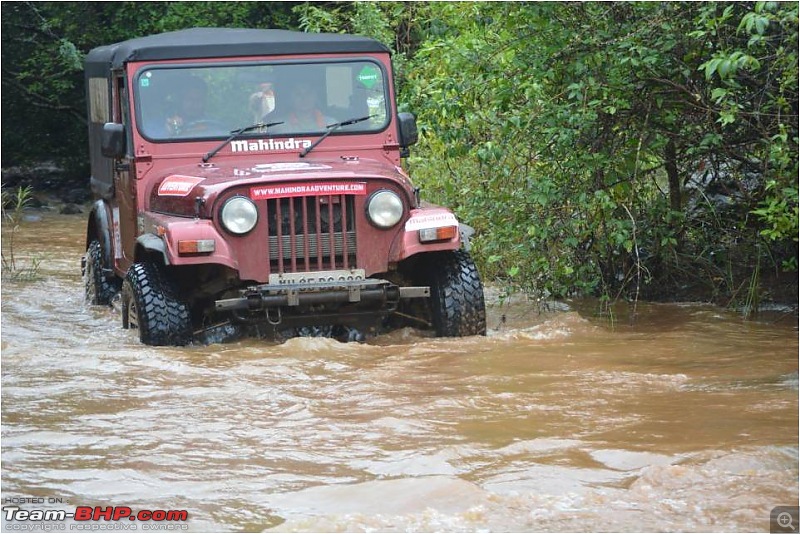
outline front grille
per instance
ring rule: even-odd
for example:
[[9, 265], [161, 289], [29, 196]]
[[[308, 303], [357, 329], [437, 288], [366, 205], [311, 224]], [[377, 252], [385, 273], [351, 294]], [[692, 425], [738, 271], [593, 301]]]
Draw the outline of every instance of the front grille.
[[356, 264], [356, 238], [354, 210], [354, 197], [350, 195], [322, 195], [267, 200], [266, 219], [268, 228], [270, 264], [271, 272], [299, 272], [304, 271], [354, 268]]

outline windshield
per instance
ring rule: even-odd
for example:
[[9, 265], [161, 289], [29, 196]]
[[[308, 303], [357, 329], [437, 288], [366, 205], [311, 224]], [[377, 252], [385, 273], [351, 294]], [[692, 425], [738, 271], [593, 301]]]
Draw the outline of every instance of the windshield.
[[324, 133], [327, 126], [358, 117], [371, 117], [367, 120], [343, 126], [336, 133], [375, 132], [386, 128], [389, 116], [386, 77], [379, 63], [367, 60], [334, 62], [218, 65], [190, 66], [154, 66], [141, 69], [135, 77], [135, 95], [137, 106], [137, 120], [141, 134], [152, 140], [166, 140], [227, 137], [232, 130], [259, 123], [281, 123], [269, 128], [270, 136], [292, 136]]

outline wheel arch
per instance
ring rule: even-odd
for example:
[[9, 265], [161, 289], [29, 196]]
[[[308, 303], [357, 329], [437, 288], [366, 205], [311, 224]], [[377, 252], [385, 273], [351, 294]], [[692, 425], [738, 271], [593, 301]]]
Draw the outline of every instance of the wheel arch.
[[136, 262], [141, 262], [146, 261], [158, 263], [167, 267], [170, 263], [166, 245], [163, 239], [151, 233], [147, 233], [139, 236], [136, 241], [134, 257]]
[[104, 200], [97, 200], [92, 206], [87, 227], [85, 247], [87, 250], [92, 241], [97, 240], [100, 244], [104, 264], [108, 266], [113, 266], [112, 230], [113, 226], [112, 219], [110, 215], [110, 206]]

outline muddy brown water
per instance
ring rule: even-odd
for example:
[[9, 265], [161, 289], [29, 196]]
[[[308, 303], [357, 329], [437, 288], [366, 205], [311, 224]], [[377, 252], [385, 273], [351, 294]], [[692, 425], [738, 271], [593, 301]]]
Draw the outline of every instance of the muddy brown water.
[[[490, 307], [487, 338], [435, 339], [407, 329], [360, 344], [343, 344], [329, 339], [295, 339], [279, 345], [256, 340], [181, 348], [153, 348], [140, 345], [111, 309], [85, 306], [80, 271], [84, 218], [44, 214], [42, 220], [24, 223], [16, 244], [22, 261], [36, 253], [43, 259], [40, 279], [24, 283], [5, 280], [2, 287], [2, 492], [3, 500], [33, 497], [64, 503], [36, 505], [46, 509], [106, 506], [189, 511], [189, 531], [768, 531], [769, 511], [776, 505], [798, 504], [798, 319], [777, 313], [746, 323], [736, 313], [700, 304], [669, 305], [641, 304], [635, 325], [594, 316], [594, 304], [566, 303], [545, 315], [524, 301]], [[4, 520], [4, 532], [20, 527]]]

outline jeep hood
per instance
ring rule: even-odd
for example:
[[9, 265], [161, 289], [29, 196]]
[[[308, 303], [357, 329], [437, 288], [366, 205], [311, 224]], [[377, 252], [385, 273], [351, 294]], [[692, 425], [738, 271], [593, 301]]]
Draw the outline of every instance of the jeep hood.
[[242, 161], [198, 164], [176, 167], [162, 173], [161, 177], [154, 182], [147, 196], [150, 200], [149, 210], [180, 215], [195, 216], [198, 204], [211, 208], [220, 194], [232, 188], [267, 186], [279, 184], [283, 185], [324, 183], [329, 184], [350, 184], [355, 181], [386, 180], [396, 183], [406, 193], [408, 202], [413, 204], [413, 187], [408, 177], [401, 168], [374, 160], [354, 158], [322, 159], [280, 162], [268, 162], [255, 158]]

